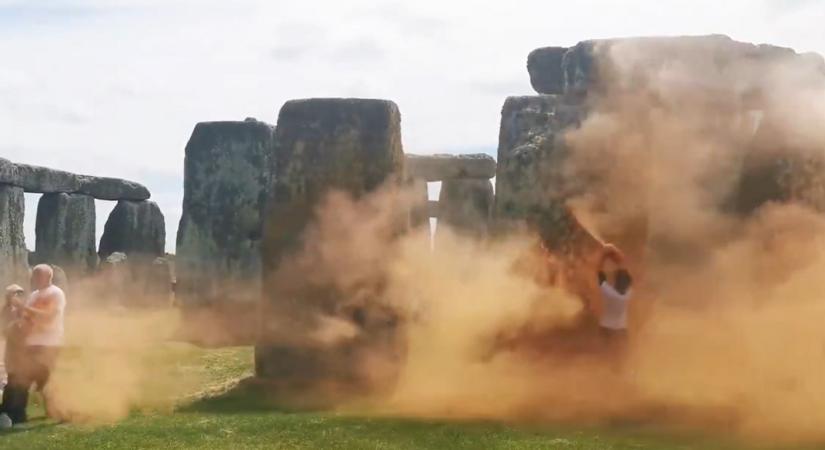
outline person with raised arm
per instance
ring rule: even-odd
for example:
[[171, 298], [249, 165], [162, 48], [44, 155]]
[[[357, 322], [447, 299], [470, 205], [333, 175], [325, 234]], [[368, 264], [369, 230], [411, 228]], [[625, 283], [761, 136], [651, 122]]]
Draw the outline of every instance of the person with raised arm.
[[601, 306], [599, 316], [599, 325], [601, 334], [610, 343], [622, 342], [626, 340], [629, 304], [631, 300], [633, 279], [626, 265], [626, 259], [623, 253], [613, 244], [607, 243], [603, 245], [597, 271], [597, 278], [601, 300]]

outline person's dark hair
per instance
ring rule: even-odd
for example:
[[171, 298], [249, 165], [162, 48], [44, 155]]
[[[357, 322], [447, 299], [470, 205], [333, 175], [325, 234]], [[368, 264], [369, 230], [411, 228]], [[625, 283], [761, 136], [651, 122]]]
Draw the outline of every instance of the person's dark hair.
[[632, 278], [629, 273], [626, 269], [620, 269], [616, 271], [615, 278], [615, 289], [619, 294], [624, 295], [628, 291], [632, 284]]

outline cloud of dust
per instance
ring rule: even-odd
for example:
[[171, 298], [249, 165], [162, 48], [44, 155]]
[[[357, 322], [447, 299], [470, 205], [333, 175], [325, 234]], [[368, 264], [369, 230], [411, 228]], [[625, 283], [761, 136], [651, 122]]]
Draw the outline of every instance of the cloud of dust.
[[109, 285], [102, 281], [91, 278], [72, 285], [67, 297], [67, 309], [65, 321], [66, 342], [47, 388], [48, 410], [64, 420], [83, 423], [104, 423], [123, 419], [133, 410], [171, 408], [182, 396], [198, 385], [200, 374], [178, 371], [180, 363], [190, 350], [185, 344], [175, 345], [168, 343], [179, 325], [179, 313], [170, 307], [126, 308], [108, 303], [102, 294]]
[[640, 400], [688, 409], [701, 417], [725, 411], [726, 425], [746, 435], [782, 439], [822, 438], [825, 384], [818, 375], [825, 367], [825, 330], [815, 324], [825, 308], [820, 272], [825, 268], [825, 216], [821, 215], [825, 149], [825, 74], [821, 58], [778, 51], [772, 57], [743, 56], [742, 48], [726, 40], [699, 45], [630, 40], [601, 47], [602, 90], [591, 102], [592, 113], [582, 126], [568, 135], [573, 155], [567, 168], [570, 180], [586, 180], [579, 203], [594, 218], [600, 233], [621, 236], [628, 216], [642, 217], [646, 224], [644, 247], [635, 250], [640, 281], [637, 288], [637, 321], [627, 370]]
[[[395, 390], [378, 404], [378, 411], [422, 416], [591, 421], [632, 418], [719, 427], [747, 436], [786, 440], [823, 438], [825, 414], [825, 329], [819, 325], [825, 311], [825, 257], [825, 216], [821, 215], [815, 167], [825, 158], [825, 93], [820, 63], [807, 57], [740, 58], [722, 43], [680, 47], [632, 40], [597, 48], [602, 82], [597, 94], [588, 99], [589, 117], [566, 137], [571, 156], [565, 168], [566, 180], [582, 194], [570, 201], [597, 233], [627, 248], [636, 277], [629, 349], [624, 359], [604, 350], [599, 337], [577, 332], [583, 312], [580, 300], [563, 290], [545, 285], [518, 268], [535, 244], [533, 235], [516, 233], [483, 243], [439, 225], [436, 249], [431, 252], [428, 233], [419, 230], [399, 237], [383, 230], [388, 217], [382, 213], [396, 199], [383, 193], [358, 202], [338, 199], [321, 208], [311, 244], [279, 277], [291, 279], [300, 272], [335, 283], [341, 292], [360, 292], [365, 280], [379, 274], [381, 290], [367, 292], [402, 317], [405, 348]], [[790, 169], [780, 188], [788, 192], [785, 201], [744, 208], [748, 174], [779, 159]], [[360, 329], [335, 324], [340, 332], [325, 331], [321, 340], [355, 339]], [[320, 317], [337, 315], [328, 307]]]

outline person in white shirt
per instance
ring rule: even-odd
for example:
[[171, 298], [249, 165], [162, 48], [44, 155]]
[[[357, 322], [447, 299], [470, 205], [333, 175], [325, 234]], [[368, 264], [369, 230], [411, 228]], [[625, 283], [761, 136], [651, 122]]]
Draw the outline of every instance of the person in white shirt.
[[[633, 280], [625, 264], [625, 256], [613, 244], [604, 244], [597, 274], [601, 299], [601, 305], [599, 317], [599, 324], [602, 336], [610, 343], [620, 343], [626, 340], [627, 334], [628, 310], [632, 292], [631, 288]], [[608, 262], [612, 262], [615, 267], [612, 271], [607, 270]]]
[[19, 376], [7, 389], [14, 389], [14, 401], [12, 405], [7, 405], [7, 413], [15, 424], [27, 421], [26, 412], [29, 390], [33, 385], [46, 396], [48, 413], [49, 399], [44, 389], [48, 382], [64, 342], [64, 313], [66, 305], [65, 293], [58, 287], [52, 284], [53, 271], [50, 266], [43, 264], [34, 267], [32, 271], [31, 284], [33, 291], [27, 301], [17, 301], [16, 306], [20, 308], [25, 324], [24, 348]]

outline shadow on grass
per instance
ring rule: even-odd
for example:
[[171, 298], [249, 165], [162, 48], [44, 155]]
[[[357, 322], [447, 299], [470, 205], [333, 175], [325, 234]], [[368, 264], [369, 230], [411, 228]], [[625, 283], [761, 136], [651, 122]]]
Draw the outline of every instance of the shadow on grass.
[[[596, 422], [572, 420], [559, 422], [540, 420], [536, 411], [526, 411], [523, 417], [518, 415], [507, 420], [497, 420], [449, 417], [409, 417], [381, 414], [374, 415], [355, 412], [351, 414], [335, 415], [335, 420], [341, 423], [359, 424], [365, 422], [388, 429], [421, 429], [425, 432], [452, 430], [458, 434], [475, 430], [479, 432], [512, 432], [529, 435], [566, 437], [591, 436], [631, 442], [655, 442], [664, 447], [715, 449], [784, 449], [825, 450], [823, 442], [788, 442], [781, 444], [743, 439], [732, 430], [737, 429], [737, 415], [727, 410], [703, 411], [660, 405], [650, 405], [643, 410], [626, 412], [614, 418]], [[237, 384], [234, 388], [217, 395], [201, 398], [178, 408], [178, 412], [216, 414], [272, 413], [323, 413], [333, 411], [340, 402], [342, 396], [333, 394], [336, 389], [298, 388], [249, 377]]]
[[333, 407], [340, 398], [322, 389], [311, 389], [292, 385], [288, 386], [253, 377], [241, 381], [231, 389], [219, 394], [200, 398], [177, 408], [178, 412], [222, 414], [232, 414], [248, 412], [318, 412], [328, 410]]

